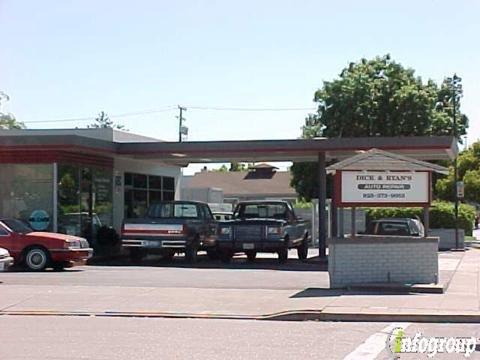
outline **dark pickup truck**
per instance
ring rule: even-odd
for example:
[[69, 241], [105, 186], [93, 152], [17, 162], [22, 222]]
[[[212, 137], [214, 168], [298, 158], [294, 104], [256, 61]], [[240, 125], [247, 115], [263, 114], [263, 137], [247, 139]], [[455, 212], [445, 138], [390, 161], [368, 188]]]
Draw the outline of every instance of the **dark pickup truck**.
[[125, 219], [122, 230], [122, 247], [129, 249], [131, 261], [138, 262], [148, 254], [159, 254], [166, 258], [172, 258], [177, 252], [184, 253], [186, 261], [191, 263], [196, 262], [198, 250], [206, 250], [210, 257], [215, 257], [215, 247], [217, 226], [210, 209], [206, 203], [187, 201], [175, 201], [171, 202], [163, 202], [153, 205], [148, 209], [146, 217], [142, 218]]
[[307, 221], [297, 218], [290, 203], [285, 201], [251, 201], [241, 202], [237, 205], [233, 215], [233, 220], [220, 222], [218, 226], [217, 247], [219, 256], [223, 262], [229, 262], [234, 254], [241, 252], [245, 253], [249, 261], [254, 261], [257, 252], [276, 252], [280, 263], [286, 262], [288, 255], [288, 251], [291, 247], [297, 249], [299, 259], [303, 260], [307, 258], [309, 237]]

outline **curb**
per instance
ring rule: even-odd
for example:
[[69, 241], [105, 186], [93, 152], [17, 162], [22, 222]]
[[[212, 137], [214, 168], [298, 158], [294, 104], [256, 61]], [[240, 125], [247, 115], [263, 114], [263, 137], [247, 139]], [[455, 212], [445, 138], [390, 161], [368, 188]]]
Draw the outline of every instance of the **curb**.
[[404, 294], [409, 293], [418, 293], [439, 294], [443, 294], [446, 290], [447, 285], [439, 284], [413, 284], [409, 285], [405, 284], [367, 284], [363, 285], [352, 285], [345, 288], [348, 291], [360, 291], [371, 292], [394, 293]]
[[429, 323], [480, 323], [480, 313], [470, 314], [431, 314], [367, 313], [351, 313], [333, 312], [318, 310], [299, 310], [297, 311], [288, 311], [263, 315], [247, 315], [188, 313], [154, 312], [75, 312], [49, 311], [0, 311], [0, 316], [50, 316], [73, 317], [106, 317], [129, 318], [157, 318], [180, 319], [204, 319], [227, 320], [282, 321], [313, 321], [346, 322], [406, 322]]

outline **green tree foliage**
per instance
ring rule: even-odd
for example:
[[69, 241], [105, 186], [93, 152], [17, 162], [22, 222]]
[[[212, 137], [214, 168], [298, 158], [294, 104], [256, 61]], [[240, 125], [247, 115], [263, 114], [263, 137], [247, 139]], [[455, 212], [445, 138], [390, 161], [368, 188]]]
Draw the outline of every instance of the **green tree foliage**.
[[[477, 141], [466, 150], [460, 153], [457, 159], [458, 177], [459, 181], [464, 181], [464, 186], [465, 200], [471, 202], [480, 203], [480, 141]], [[453, 201], [455, 197], [454, 182], [454, 173], [453, 166], [449, 166], [449, 175], [442, 179], [438, 180], [435, 186], [435, 194], [440, 199]]]
[[101, 111], [95, 120], [95, 122], [90, 125], [86, 126], [89, 128], [111, 128], [121, 130], [128, 131], [125, 127], [124, 125], [119, 124], [115, 124], [108, 116], [104, 111]]
[[233, 172], [240, 171], [246, 171], [247, 169], [247, 165], [244, 163], [232, 162], [230, 165], [229, 171]]
[[9, 101], [9, 99], [10, 99], [8, 95], [1, 91], [0, 92], [0, 130], [5, 129], [24, 129], [26, 125], [22, 122], [17, 121], [14, 115], [10, 113], [5, 113], [1, 111], [1, 106], [3, 102]]
[[[323, 87], [315, 92], [314, 100], [319, 106], [316, 114], [309, 114], [302, 129], [302, 138], [325, 137], [415, 136], [444, 135], [452, 133], [452, 86], [451, 79], [447, 79], [439, 86], [431, 80], [424, 82], [415, 73], [413, 69], [405, 68], [387, 55], [369, 60], [363, 59], [357, 63], [350, 63], [340, 74], [338, 79], [323, 82]], [[315, 192], [317, 180], [314, 163], [301, 164], [295, 163], [292, 167], [292, 185], [302, 197], [308, 200], [316, 196]], [[457, 101], [458, 136], [465, 134], [468, 123], [467, 117], [460, 113], [459, 101]]]

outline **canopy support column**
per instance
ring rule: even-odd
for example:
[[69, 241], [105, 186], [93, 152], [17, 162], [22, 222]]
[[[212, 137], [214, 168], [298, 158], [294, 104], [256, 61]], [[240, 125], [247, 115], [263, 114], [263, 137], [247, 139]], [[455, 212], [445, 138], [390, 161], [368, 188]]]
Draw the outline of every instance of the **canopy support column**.
[[319, 209], [318, 213], [319, 217], [319, 258], [325, 258], [326, 256], [327, 226], [326, 197], [326, 157], [324, 152], [320, 152], [318, 155], [319, 186], [318, 191]]

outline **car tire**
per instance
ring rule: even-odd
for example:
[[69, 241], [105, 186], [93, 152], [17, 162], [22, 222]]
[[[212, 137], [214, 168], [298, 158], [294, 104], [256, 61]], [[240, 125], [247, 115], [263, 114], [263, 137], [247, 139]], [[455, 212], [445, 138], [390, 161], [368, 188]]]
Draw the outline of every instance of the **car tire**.
[[134, 248], [130, 249], [130, 255], [129, 253], [130, 260], [131, 262], [136, 264], [141, 263], [141, 262], [146, 255], [145, 251], [142, 249], [141, 249]]
[[198, 248], [196, 243], [194, 242], [192, 242], [192, 243], [188, 245], [185, 251], [185, 261], [190, 264], [196, 263], [197, 261], [197, 256]]
[[284, 247], [286, 248], [283, 248], [277, 252], [278, 256], [278, 262], [281, 264], [285, 263], [288, 259], [288, 248]]
[[220, 252], [219, 255], [220, 259], [222, 263], [226, 264], [230, 263], [231, 260], [233, 256], [233, 254], [229, 252], [223, 251], [225, 252]]
[[251, 263], [255, 261], [255, 260], [257, 253], [256, 251], [246, 251], [247, 261]]
[[24, 263], [27, 268], [31, 271], [41, 271], [45, 270], [50, 263], [50, 256], [49, 252], [45, 248], [39, 247], [33, 247], [26, 250], [24, 258]]
[[308, 257], [308, 240], [307, 235], [303, 240], [301, 244], [297, 247], [297, 251], [298, 257], [302, 261], [307, 259]]
[[62, 271], [66, 268], [65, 267], [63, 263], [54, 263], [52, 266], [53, 270], [56, 271]]

